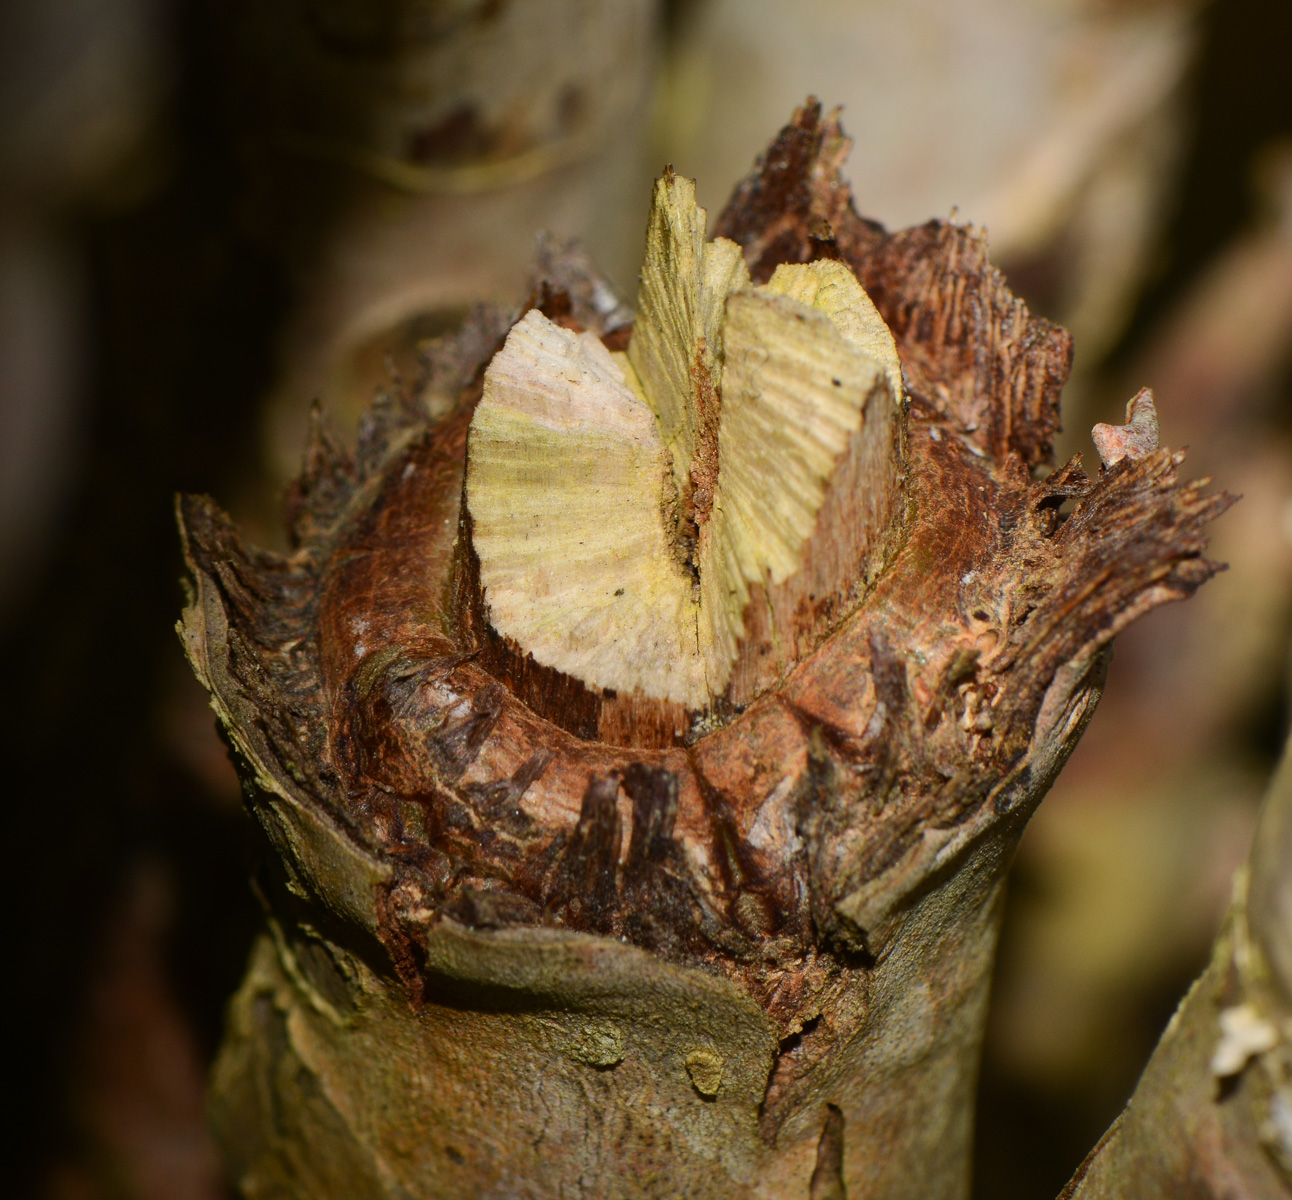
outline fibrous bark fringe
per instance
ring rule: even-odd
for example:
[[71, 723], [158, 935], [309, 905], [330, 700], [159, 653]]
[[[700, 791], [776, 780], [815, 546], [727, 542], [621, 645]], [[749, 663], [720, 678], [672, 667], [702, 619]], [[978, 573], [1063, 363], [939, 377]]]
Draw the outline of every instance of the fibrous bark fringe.
[[[186, 498], [180, 512], [196, 589], [181, 630], [196, 670], [210, 690], [270, 847], [259, 881], [269, 922], [233, 1009], [212, 1092], [215, 1118], [239, 1184], [248, 1195], [963, 1196], [974, 1074], [1003, 874], [1019, 832], [1090, 719], [1115, 633], [1152, 606], [1188, 596], [1217, 568], [1203, 557], [1202, 527], [1229, 502], [1177, 479], [1181, 455], [1156, 449], [1087, 477], [1076, 459], [1045, 475], [1071, 351], [1064, 332], [1030, 315], [988, 263], [981, 235], [943, 221], [892, 234], [857, 216], [838, 170], [847, 146], [835, 120], [808, 104], [781, 133], [708, 233], [736, 242], [755, 286], [789, 263], [840, 262], [863, 286], [896, 340], [907, 396], [896, 504], [873, 579], [840, 578], [811, 613], [812, 634], [771, 672], [735, 678], [706, 700], [623, 696], [545, 664], [493, 626], [463, 486], [469, 431], [489, 363], [520, 314], [480, 308], [429, 367], [461, 392], [456, 410], [432, 425], [411, 389], [377, 397], [351, 456], [318, 431], [288, 508], [296, 549], [284, 558], [249, 549], [210, 501]], [[554, 262], [530, 302], [548, 323], [632, 353], [628, 327], [607, 328], [588, 266], [572, 253]]]

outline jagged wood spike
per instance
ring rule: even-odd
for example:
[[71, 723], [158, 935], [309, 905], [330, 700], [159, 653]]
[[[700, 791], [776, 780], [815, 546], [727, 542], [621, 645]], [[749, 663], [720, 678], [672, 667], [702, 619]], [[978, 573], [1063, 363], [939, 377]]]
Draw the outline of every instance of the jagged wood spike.
[[[724, 303], [728, 292], [749, 285], [749, 275], [739, 246], [727, 239], [705, 244], [705, 211], [696, 204], [694, 182], [669, 170], [655, 183], [633, 335], [627, 354], [644, 398], [659, 418], [661, 431], [673, 457], [674, 478], [683, 510], [695, 507], [691, 470], [697, 455], [712, 456], [715, 414], [697, 400], [697, 388], [712, 394], [719, 388], [722, 356], [721, 331]], [[693, 515], [685, 511], [678, 514], [682, 524]]]

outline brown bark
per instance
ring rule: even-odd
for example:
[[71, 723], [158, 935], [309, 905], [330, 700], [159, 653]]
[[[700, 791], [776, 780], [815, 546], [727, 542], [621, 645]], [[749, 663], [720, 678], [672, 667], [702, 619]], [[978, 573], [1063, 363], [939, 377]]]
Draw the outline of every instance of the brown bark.
[[[964, 1196], [973, 1085], [1003, 874], [1018, 836], [1093, 712], [1115, 633], [1153, 606], [1188, 596], [1217, 568], [1202, 556], [1202, 527], [1229, 502], [1176, 479], [1182, 456], [1155, 449], [1087, 477], [1076, 459], [1044, 477], [1071, 351], [1064, 331], [1032, 317], [987, 262], [981, 236], [942, 221], [891, 234], [857, 216], [838, 172], [847, 142], [810, 104], [783, 130], [711, 231], [739, 242], [756, 283], [781, 264], [838, 258], [856, 274], [895, 336], [909, 396], [900, 497], [882, 570], [866, 588], [821, 597], [831, 620], [781, 676], [747, 702], [729, 693], [644, 737], [621, 706], [616, 729], [599, 718], [611, 697], [498, 649], [474, 581], [461, 495], [467, 439], [483, 369], [516, 315], [480, 309], [430, 366], [461, 391], [456, 409], [432, 423], [410, 391], [378, 397], [349, 456], [318, 431], [288, 509], [296, 550], [282, 558], [249, 548], [209, 500], [184, 499], [180, 512], [196, 588], [181, 631], [237, 757], [268, 846], [258, 883], [269, 914], [216, 1068], [212, 1111], [239, 1185], [249, 1195]], [[567, 258], [535, 300], [550, 316], [623, 344], [590, 304], [584, 267]]]

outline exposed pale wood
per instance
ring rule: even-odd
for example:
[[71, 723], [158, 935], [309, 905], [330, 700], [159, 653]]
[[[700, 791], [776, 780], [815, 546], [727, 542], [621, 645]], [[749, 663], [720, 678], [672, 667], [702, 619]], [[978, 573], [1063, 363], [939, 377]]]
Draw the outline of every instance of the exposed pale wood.
[[749, 285], [749, 275], [738, 245], [726, 239], [705, 243], [705, 213], [695, 202], [694, 182], [668, 171], [655, 185], [638, 297], [638, 312], [627, 356], [639, 379], [643, 396], [659, 417], [661, 429], [674, 460], [674, 473], [683, 510], [678, 515], [679, 523], [700, 524], [706, 519], [713, 499], [709, 493], [697, 495], [714, 466], [717, 395], [721, 386], [723, 309], [729, 292]]
[[664, 500], [671, 464], [652, 413], [627, 385], [622, 371], [594, 335], [570, 333], [533, 310], [515, 327], [490, 367], [473, 423], [466, 490], [482, 584], [494, 627], [544, 664], [572, 675], [592, 688], [631, 691], [699, 707], [707, 698], [699, 640], [699, 616], [689, 575], [675, 553]]
[[896, 512], [903, 472], [901, 369], [892, 335], [850, 270], [840, 262], [821, 261], [779, 266], [764, 288], [731, 297], [727, 325], [728, 362], [721, 428], [720, 513], [713, 523], [708, 556], [736, 581], [728, 635], [734, 662], [731, 696], [736, 703], [748, 703], [804, 655], [873, 578]]
[[[594, 336], [561, 329], [537, 311], [525, 316], [489, 368], [473, 426], [466, 487], [486, 619], [515, 650], [602, 693], [625, 693], [701, 712], [727, 691], [739, 660], [738, 703], [748, 702], [812, 645], [820, 630], [813, 602], [858, 594], [893, 518], [903, 468], [900, 454], [901, 370], [892, 336], [849, 268], [837, 261], [782, 265], [765, 285], [753, 287], [738, 246], [730, 240], [704, 241], [705, 213], [695, 205], [693, 183], [669, 172], [655, 184], [637, 316], [627, 354], [611, 356]], [[831, 499], [828, 524], [818, 520]]]

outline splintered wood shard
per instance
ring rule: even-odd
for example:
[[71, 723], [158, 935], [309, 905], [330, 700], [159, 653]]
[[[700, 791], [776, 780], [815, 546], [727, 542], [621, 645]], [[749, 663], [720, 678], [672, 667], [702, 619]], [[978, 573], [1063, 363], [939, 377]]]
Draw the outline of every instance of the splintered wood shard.
[[492, 629], [513, 649], [603, 695], [630, 694], [700, 712], [725, 693], [741, 704], [771, 684], [819, 639], [836, 609], [855, 599], [881, 557], [901, 481], [901, 370], [892, 336], [850, 269], [834, 260], [781, 265], [767, 283], [754, 288], [735, 242], [704, 242], [705, 214], [695, 203], [693, 183], [669, 172], [656, 184], [635, 327], [627, 354], [611, 354], [591, 334], [575, 334], [532, 310], [514, 329], [488, 369], [471, 429], [466, 492], [482, 604]]
[[767, 284], [768, 291], [782, 294], [825, 313], [848, 341], [873, 359], [885, 371], [891, 397], [896, 400], [902, 396], [901, 365], [892, 333], [856, 278], [844, 264], [833, 260], [818, 260], [805, 264], [779, 264]]
[[[891, 333], [849, 269], [836, 261], [779, 266], [766, 286], [734, 294], [727, 305], [727, 363], [721, 424], [720, 517], [715, 521], [709, 557], [716, 567], [700, 583], [729, 587], [725, 649], [733, 660], [732, 700], [742, 704], [773, 684], [794, 662], [808, 652], [874, 576], [896, 513], [902, 474], [902, 413], [901, 367]], [[722, 612], [715, 594], [709, 611]]]
[[591, 334], [574, 334], [531, 310], [513, 330], [487, 373], [469, 444], [467, 492], [482, 583], [495, 629], [523, 646], [536, 660], [599, 688], [633, 690], [694, 705], [703, 701], [704, 685], [691, 580], [674, 555], [661, 501], [670, 464], [652, 413], [635, 395], [608, 351]]
[[677, 514], [684, 542], [710, 511], [712, 477], [716, 470], [716, 399], [721, 380], [723, 307], [728, 293], [750, 285], [750, 279], [739, 245], [724, 238], [705, 244], [705, 211], [695, 203], [694, 182], [669, 171], [655, 184], [638, 300], [638, 311], [627, 355], [647, 401], [658, 417], [663, 435], [673, 457], [674, 476], [681, 507]]

